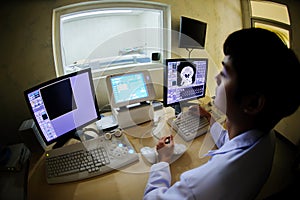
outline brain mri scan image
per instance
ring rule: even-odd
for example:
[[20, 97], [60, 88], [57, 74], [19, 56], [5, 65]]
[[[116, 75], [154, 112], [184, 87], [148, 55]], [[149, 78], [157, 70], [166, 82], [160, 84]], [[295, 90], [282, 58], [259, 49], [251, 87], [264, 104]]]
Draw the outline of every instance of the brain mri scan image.
[[195, 72], [196, 68], [192, 63], [188, 62], [183, 62], [178, 65], [178, 71], [177, 82], [178, 86], [188, 86], [194, 83], [195, 79]]

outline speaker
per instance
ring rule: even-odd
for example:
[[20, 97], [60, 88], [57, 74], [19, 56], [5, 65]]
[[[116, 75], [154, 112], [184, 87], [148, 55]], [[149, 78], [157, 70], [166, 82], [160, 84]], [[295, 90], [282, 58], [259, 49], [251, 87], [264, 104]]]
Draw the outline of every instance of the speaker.
[[159, 61], [160, 59], [160, 53], [156, 52], [155, 52], [153, 53], [152, 54], [152, 61]]

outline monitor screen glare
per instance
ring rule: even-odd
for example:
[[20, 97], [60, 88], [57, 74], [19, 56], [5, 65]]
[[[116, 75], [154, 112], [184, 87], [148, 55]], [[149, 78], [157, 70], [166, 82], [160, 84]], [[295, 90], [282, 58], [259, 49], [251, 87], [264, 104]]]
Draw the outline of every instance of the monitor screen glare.
[[70, 74], [48, 81], [26, 91], [25, 92], [25, 97], [27, 101], [34, 120], [46, 144], [49, 144], [68, 134], [74, 134], [76, 130], [93, 122], [99, 119], [99, 112], [97, 102], [95, 97], [93, 84], [90, 69], [80, 71]]
[[166, 59], [165, 78], [164, 101], [164, 106], [169, 106], [177, 103], [186, 101], [200, 98], [205, 96], [207, 69], [208, 59]]

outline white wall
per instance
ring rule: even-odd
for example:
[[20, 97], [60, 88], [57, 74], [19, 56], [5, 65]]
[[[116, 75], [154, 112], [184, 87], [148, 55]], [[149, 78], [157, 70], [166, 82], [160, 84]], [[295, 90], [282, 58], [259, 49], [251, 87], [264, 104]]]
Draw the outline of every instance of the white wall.
[[[132, 26], [137, 19], [135, 16], [127, 16], [128, 20], [123, 20], [119, 17], [106, 17], [90, 18], [81, 20], [77, 20], [64, 23], [63, 34], [62, 36], [64, 41], [63, 46], [66, 59], [66, 64], [69, 65], [76, 61], [88, 58], [93, 51], [101, 46], [106, 50], [99, 52], [98, 58], [110, 56], [117, 56], [120, 48], [124, 48], [129, 47], [133, 45], [139, 45], [137, 44], [132, 44], [131, 41], [125, 40], [121, 42], [111, 39], [115, 37], [126, 30], [129, 30], [136, 27]], [[110, 41], [109, 48], [105, 48], [106, 47], [102, 44], [107, 42], [108, 39]], [[113, 26], [112, 24], [118, 24]]]

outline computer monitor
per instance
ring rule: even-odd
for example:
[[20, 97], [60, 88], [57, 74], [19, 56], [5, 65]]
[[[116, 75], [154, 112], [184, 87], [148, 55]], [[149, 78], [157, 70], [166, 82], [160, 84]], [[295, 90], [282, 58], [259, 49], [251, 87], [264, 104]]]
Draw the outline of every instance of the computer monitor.
[[203, 49], [205, 46], [206, 32], [207, 24], [198, 20], [182, 16], [181, 15], [180, 22], [179, 41], [179, 48], [186, 48], [199, 49]]
[[109, 75], [106, 79], [108, 94], [112, 108], [118, 108], [125, 107], [134, 104], [141, 103], [155, 99], [155, 93], [152, 81], [150, 75], [148, 71], [139, 71], [135, 72], [131, 72], [122, 74]]
[[37, 127], [46, 145], [49, 145], [56, 142], [54, 148], [61, 146], [68, 140], [73, 137], [76, 138], [76, 131], [89, 124], [100, 119], [100, 115], [97, 102], [90, 68], [89, 68], [53, 79], [38, 85], [23, 92], [24, 93], [27, 104]]
[[208, 59], [204, 58], [193, 58], [189, 59], [181, 58], [176, 58], [174, 59], [166, 59], [165, 63], [164, 74], [164, 85], [163, 102], [164, 106], [178, 106], [179, 104], [184, 105], [186, 102], [204, 97], [205, 97], [206, 85], [207, 72], [208, 66]]

